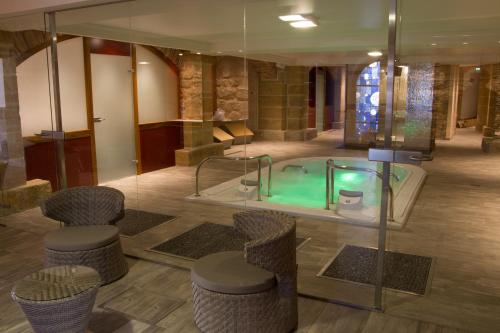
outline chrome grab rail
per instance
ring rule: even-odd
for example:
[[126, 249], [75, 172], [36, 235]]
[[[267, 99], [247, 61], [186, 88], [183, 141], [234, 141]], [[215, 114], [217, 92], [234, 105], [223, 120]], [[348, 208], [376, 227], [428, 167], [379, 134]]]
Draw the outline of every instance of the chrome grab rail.
[[[328, 159], [326, 162], [326, 202], [325, 209], [328, 210], [330, 209], [330, 203], [334, 203], [334, 181], [335, 169], [349, 170], [356, 171], [361, 171], [376, 174], [381, 180], [383, 176], [382, 172], [368, 168], [350, 166], [342, 165], [336, 165], [334, 159]], [[394, 212], [394, 200], [393, 190], [391, 186], [389, 186], [390, 206], [390, 213], [389, 220], [393, 222]], [[398, 182], [400, 179], [398, 176], [392, 173], [391, 174]]]
[[292, 168], [301, 170], [304, 174], [308, 174], [308, 170], [304, 166], [298, 165], [293, 165], [289, 164], [291, 165], [285, 165], [282, 169], [281, 171], [283, 172], [287, 170], [285, 169]]
[[244, 160], [257, 160], [258, 166], [258, 201], [261, 201], [261, 171], [262, 167], [261, 163], [263, 159], [268, 160], [268, 191], [267, 196], [270, 197], [271, 195], [272, 166], [272, 160], [271, 156], [267, 154], [256, 156], [251, 156], [247, 157], [243, 156], [210, 156], [202, 160], [198, 165], [196, 171], [196, 189], [195, 196], [198, 197], [200, 196], [199, 191], [199, 172], [202, 166], [207, 162], [211, 160], [231, 160], [235, 161]]

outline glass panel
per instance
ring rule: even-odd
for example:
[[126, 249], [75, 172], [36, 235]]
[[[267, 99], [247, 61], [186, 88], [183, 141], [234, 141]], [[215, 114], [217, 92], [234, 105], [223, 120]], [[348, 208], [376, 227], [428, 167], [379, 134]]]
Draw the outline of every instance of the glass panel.
[[[341, 146], [375, 145], [383, 128], [385, 73], [384, 62], [387, 45], [387, 8], [379, 2], [373, 7], [365, 1], [356, 1], [347, 5], [330, 1], [274, 1], [252, 2], [246, 4], [246, 39], [250, 76], [254, 72], [259, 81], [258, 102], [258, 138], [270, 141], [253, 143], [247, 148], [269, 154], [273, 157], [272, 192], [270, 197], [263, 196], [262, 202], [247, 200], [247, 206], [275, 209], [299, 216], [297, 237], [309, 239], [297, 252], [299, 269], [298, 275], [299, 293], [369, 307], [373, 306], [374, 292], [373, 281], [365, 275], [363, 280], [339, 275], [339, 260], [348, 260], [352, 270], [358, 273], [362, 270], [375, 272], [377, 264], [364, 257], [357, 257], [353, 245], [368, 248], [377, 246], [377, 232], [369, 228], [353, 226], [354, 224], [377, 227], [380, 201], [380, 182], [375, 171], [382, 169], [377, 163], [367, 161], [365, 153], [352, 151]], [[291, 24], [304, 24], [308, 20], [318, 26], [307, 29], [296, 29]], [[286, 22], [286, 14], [303, 14], [294, 22]], [[360, 35], [369, 36], [374, 43], [369, 44]], [[337, 166], [327, 169], [327, 159]], [[358, 202], [353, 210], [348, 210], [351, 202]], [[373, 57], [366, 54], [371, 51], [380, 51]], [[404, 177], [405, 171], [397, 169], [397, 173]], [[327, 175], [333, 180], [327, 186]]]
[[[445, 1], [424, 10], [421, 3], [405, 0], [401, 0], [397, 43], [398, 77], [395, 90], [397, 106], [394, 118], [393, 134], [398, 146], [406, 150], [417, 150], [432, 154], [434, 159], [408, 168], [413, 173], [426, 173], [426, 180], [407, 220], [400, 230], [388, 231], [388, 250], [413, 256], [419, 262], [407, 263], [414, 277], [400, 271], [401, 276], [421, 286], [421, 296], [405, 295], [404, 306], [401, 302], [402, 294], [388, 288], [385, 293], [385, 308], [395, 315], [401, 315], [414, 320], [432, 320], [438, 325], [454, 327], [461, 330], [494, 331], [499, 324], [496, 305], [489, 301], [498, 299], [498, 292], [494, 286], [498, 276], [486, 258], [494, 258], [496, 254], [493, 248], [497, 241], [492, 225], [485, 222], [497, 218], [498, 212], [488, 209], [496, 200], [491, 191], [496, 185], [500, 176], [498, 167], [488, 167], [497, 164], [498, 104], [497, 94], [498, 90], [497, 70], [500, 59], [499, 37], [500, 17], [500, 4], [496, 1]], [[464, 308], [476, 309], [465, 314], [455, 312], [457, 302]], [[402, 196], [396, 195], [396, 211]]]
[[[53, 86], [50, 48], [45, 47], [51, 43], [47, 32], [48, 26], [44, 26], [44, 14], [34, 14], [0, 19], [0, 187], [1, 191], [0, 204], [0, 216], [9, 215], [38, 206], [40, 200], [61, 187], [58, 177], [57, 149], [58, 137], [52, 131], [56, 129], [54, 100], [52, 96]], [[0, 228], [8, 234], [16, 224], [9, 224], [10, 217], [0, 222], [7, 225], [7, 229]]]

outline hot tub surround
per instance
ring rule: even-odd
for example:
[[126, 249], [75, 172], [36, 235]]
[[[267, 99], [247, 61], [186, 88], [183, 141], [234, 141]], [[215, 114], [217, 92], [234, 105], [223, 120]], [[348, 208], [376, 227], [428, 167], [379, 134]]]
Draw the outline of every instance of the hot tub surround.
[[[241, 191], [241, 179], [258, 179], [258, 170], [245, 175], [201, 191], [200, 196], [192, 195], [186, 199], [209, 203], [235, 207], [261, 209], [272, 209], [286, 212], [295, 215], [374, 227], [378, 227], [380, 211], [380, 180], [375, 174], [359, 171], [343, 170], [339, 169], [335, 171], [335, 181], [334, 202], [337, 202], [339, 189], [364, 192], [363, 209], [350, 211], [344, 210], [340, 212], [336, 210], [336, 205], [332, 204], [326, 209], [326, 182], [325, 171], [326, 163], [331, 157], [315, 157], [288, 160], [273, 164], [271, 189], [269, 197], [267, 193], [267, 181], [268, 173], [267, 168], [262, 168], [262, 200], [259, 201], [256, 191]], [[405, 224], [410, 214], [411, 210], [426, 177], [426, 172], [421, 168], [416, 166], [395, 164], [392, 171], [394, 176], [391, 184], [394, 195], [393, 219], [388, 224], [390, 228], [401, 229]], [[336, 165], [348, 165], [377, 170], [381, 167], [375, 162], [370, 162], [363, 158], [341, 157], [333, 157]], [[291, 165], [304, 167], [303, 169], [286, 167]]]

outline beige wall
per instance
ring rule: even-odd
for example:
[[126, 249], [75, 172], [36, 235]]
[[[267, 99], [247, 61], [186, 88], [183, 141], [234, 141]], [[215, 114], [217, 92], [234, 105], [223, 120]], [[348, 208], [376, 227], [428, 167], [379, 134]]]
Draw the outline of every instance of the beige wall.
[[178, 78], [176, 72], [165, 63], [165, 62], [152, 52], [141, 46], [136, 46], [137, 76], [137, 87], [138, 99], [139, 121], [140, 124], [179, 119], [178, 112], [179, 108], [178, 97]]
[[[52, 80], [52, 75], [47, 73], [47, 66], [46, 49], [43, 49], [17, 66], [17, 80], [18, 84], [20, 113], [23, 136], [31, 136], [45, 130], [52, 130], [51, 113], [51, 95], [49, 89], [49, 76]], [[58, 51], [60, 82], [60, 89], [63, 130], [68, 131], [87, 129], [87, 122], [84, 67], [83, 60], [83, 43], [82, 38], [75, 38], [58, 43]], [[50, 49], [47, 50], [50, 58]]]

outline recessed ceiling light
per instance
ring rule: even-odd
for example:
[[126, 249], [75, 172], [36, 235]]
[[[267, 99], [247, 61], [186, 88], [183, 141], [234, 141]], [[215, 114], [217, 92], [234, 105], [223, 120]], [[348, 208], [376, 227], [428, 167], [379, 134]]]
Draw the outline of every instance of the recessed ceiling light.
[[466, 42], [461, 43], [464, 45], [468, 45], [470, 43]]
[[294, 14], [290, 15], [287, 15], [279, 16], [279, 19], [282, 21], [288, 22], [297, 21], [301, 21], [306, 20], [308, 19], [303, 16], [298, 14]]
[[437, 46], [437, 43], [432, 43], [431, 46]]
[[305, 20], [301, 21], [289, 22], [292, 27], [301, 29], [308, 28], [317, 27], [317, 24], [311, 20]]
[[367, 53], [369, 55], [367, 56], [374, 57], [379, 57], [383, 55], [383, 53], [379, 51], [371, 51]]
[[139, 61], [138, 64], [142, 65], [146, 65], [150, 63], [146, 61]]

